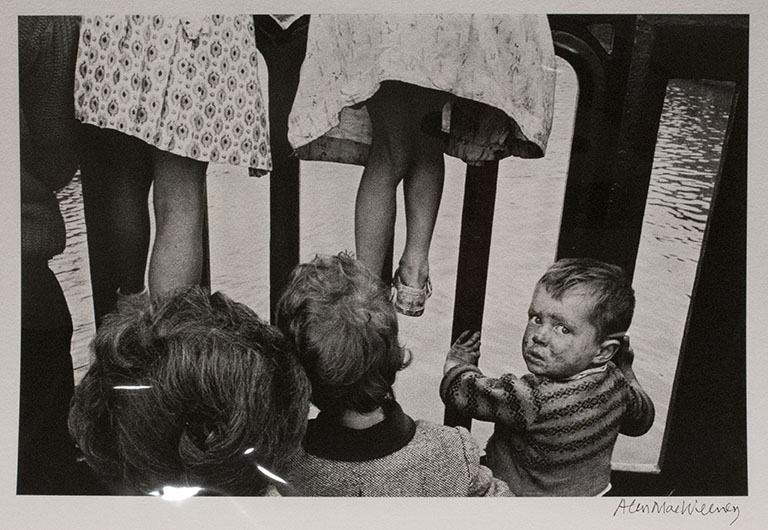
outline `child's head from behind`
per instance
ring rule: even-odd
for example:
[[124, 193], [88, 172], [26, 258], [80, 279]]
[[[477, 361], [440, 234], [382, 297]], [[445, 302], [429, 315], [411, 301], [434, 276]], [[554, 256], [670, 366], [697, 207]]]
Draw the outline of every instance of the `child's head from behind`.
[[282, 464], [293, 454], [305, 432], [311, 386], [281, 332], [260, 320], [253, 311], [219, 293], [211, 295], [200, 287], [191, 289], [149, 300], [136, 296], [122, 301], [117, 310], [105, 319], [93, 343], [95, 359], [73, 398], [70, 414], [70, 430], [90, 466], [124, 493], [149, 493], [170, 486], [200, 487], [203, 494], [258, 495], [268, 486], [267, 473], [282, 473]]
[[346, 411], [371, 412], [392, 398], [392, 388], [397, 372], [404, 367], [405, 350], [399, 345], [397, 317], [387, 287], [358, 261], [346, 254], [336, 256], [320, 255], [310, 262], [298, 265], [291, 274], [277, 307], [277, 324], [286, 336], [291, 340], [312, 384], [312, 401], [321, 410], [332, 415]]
[[559, 260], [548, 269], [536, 285], [528, 315], [528, 321], [523, 339], [523, 356], [529, 369], [532, 373], [558, 379], [568, 378], [588, 368], [600, 366], [608, 361], [618, 349], [619, 342], [609, 339], [611, 335], [626, 332], [631, 322], [635, 304], [634, 291], [620, 267], [589, 258], [570, 258]]

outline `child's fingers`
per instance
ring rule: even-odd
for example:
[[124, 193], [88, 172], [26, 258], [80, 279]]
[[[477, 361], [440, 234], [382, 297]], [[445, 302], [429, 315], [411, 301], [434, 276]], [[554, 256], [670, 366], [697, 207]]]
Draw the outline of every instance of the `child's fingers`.
[[456, 340], [456, 342], [465, 342], [470, 334], [472, 333], [471, 330], [464, 330], [459, 336]]
[[623, 348], [628, 350], [631, 349], [630, 340], [630, 338], [628, 334], [624, 334], [621, 339], [621, 344]]
[[454, 345], [458, 345], [469, 346], [474, 342], [478, 340], [480, 335], [479, 332], [473, 332], [470, 330], [466, 330], [461, 333], [454, 343]]
[[630, 341], [629, 336], [624, 336], [622, 339], [622, 349], [630, 360], [634, 358], [634, 352], [632, 346], [630, 345]]

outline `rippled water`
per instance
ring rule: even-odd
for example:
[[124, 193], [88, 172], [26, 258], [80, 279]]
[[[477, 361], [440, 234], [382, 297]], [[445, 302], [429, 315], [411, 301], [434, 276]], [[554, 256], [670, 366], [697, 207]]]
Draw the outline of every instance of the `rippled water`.
[[[725, 129], [730, 93], [721, 87], [677, 80], [670, 85], [659, 137], [635, 280], [638, 304], [631, 331], [638, 378], [657, 404], [657, 420], [651, 432], [638, 440], [621, 437], [615, 453], [615, 461], [639, 463], [657, 462], [682, 334]], [[554, 258], [570, 148], [577, 84], [572, 70], [559, 60], [555, 121], [546, 158], [539, 160], [504, 160], [500, 166], [483, 339], [481, 366], [490, 376], [506, 372], [523, 373], [525, 368], [520, 355], [520, 343], [533, 284]], [[268, 316], [269, 178], [248, 178], [242, 171], [224, 166], [211, 166], [209, 173], [209, 204], [212, 286], [251, 306], [261, 315]], [[437, 392], [442, 364], [450, 339], [465, 166], [449, 158], [445, 190], [431, 252], [431, 271], [435, 292], [422, 319], [401, 317], [402, 339], [415, 356], [412, 365], [399, 376], [395, 392], [411, 416], [442, 422], [443, 409]], [[331, 253], [354, 248], [353, 225], [354, 199], [362, 168], [328, 163], [302, 163], [301, 259], [309, 259], [316, 253]], [[89, 358], [88, 345], [94, 332], [80, 182], [77, 178], [59, 194], [68, 229], [68, 249], [51, 263], [65, 290], [74, 320], [73, 356], [78, 380], [85, 372]], [[490, 425], [475, 422], [472, 433], [482, 441], [491, 433]], [[396, 230], [396, 252], [403, 247], [404, 225], [399, 219]]]
[[636, 290], [637, 307], [631, 330], [638, 377], [656, 404], [657, 416], [652, 430], [641, 439], [620, 437], [615, 454], [617, 460], [628, 462], [656, 463], [665, 425], [673, 382], [693, 285], [727, 122], [732, 91], [728, 86], [673, 79], [668, 88], [658, 138], [633, 286]]

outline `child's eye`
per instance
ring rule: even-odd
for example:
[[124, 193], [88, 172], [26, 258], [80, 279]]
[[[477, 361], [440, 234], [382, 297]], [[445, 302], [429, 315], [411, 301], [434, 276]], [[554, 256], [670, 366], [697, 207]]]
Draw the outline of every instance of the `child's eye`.
[[541, 317], [537, 315], [529, 315], [529, 322], [536, 324], [536, 325], [540, 325], [542, 321], [541, 322]]
[[566, 335], [571, 334], [571, 330], [567, 326], [561, 325], [559, 325], [555, 327], [555, 328], [558, 332], [564, 335]]

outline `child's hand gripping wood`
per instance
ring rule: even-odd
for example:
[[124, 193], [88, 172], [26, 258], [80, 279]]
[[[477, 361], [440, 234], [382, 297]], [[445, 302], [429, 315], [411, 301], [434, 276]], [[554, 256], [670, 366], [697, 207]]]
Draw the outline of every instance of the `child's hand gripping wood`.
[[456, 340], [448, 352], [444, 366], [444, 375], [450, 370], [456, 366], [464, 364], [468, 364], [477, 365], [480, 355], [480, 332], [472, 332], [466, 329]]
[[639, 436], [645, 433], [652, 427], [655, 416], [655, 407], [650, 397], [641, 386], [632, 367], [635, 355], [630, 343], [628, 334], [618, 338], [620, 345], [612, 360], [622, 373], [627, 382], [634, 391], [635, 400], [634, 405], [622, 424], [621, 433], [630, 436]]
[[627, 380], [630, 381], [637, 380], [632, 367], [635, 355], [630, 343], [630, 338], [628, 334], [621, 334], [619, 337], [617, 333], [616, 336], [611, 336], [611, 338], [619, 341], [619, 347], [612, 359], [613, 363], [621, 370]]

